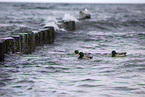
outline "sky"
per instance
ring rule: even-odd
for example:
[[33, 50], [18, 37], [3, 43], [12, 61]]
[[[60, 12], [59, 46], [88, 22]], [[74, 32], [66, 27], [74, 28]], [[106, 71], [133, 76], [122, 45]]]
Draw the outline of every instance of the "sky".
[[48, 2], [52, 3], [50, 2], [55, 3], [145, 3], [145, 0], [0, 0], [0, 2], [43, 2], [41, 3], [46, 2], [47, 2], [50, 3]]

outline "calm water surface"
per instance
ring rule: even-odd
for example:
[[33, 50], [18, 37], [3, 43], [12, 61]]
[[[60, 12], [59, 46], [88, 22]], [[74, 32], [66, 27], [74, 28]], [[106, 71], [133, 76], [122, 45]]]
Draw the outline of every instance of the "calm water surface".
[[[31, 54], [15, 55], [12, 54], [6, 55], [5, 62], [1, 63], [0, 68], [0, 97], [144, 97], [145, 95], [145, 28], [145, 5], [141, 4], [140, 5], [134, 4], [135, 5], [103, 4], [102, 5], [96, 4], [41, 4], [19, 3], [0, 3], [0, 37], [6, 37], [10, 35], [15, 32], [21, 32], [25, 31], [29, 28], [36, 30], [40, 29], [46, 22], [55, 23], [54, 18], [63, 18], [64, 14], [69, 14], [77, 18], [80, 10], [87, 8], [91, 10], [92, 19], [88, 20], [84, 20], [76, 22], [76, 30], [71, 32], [72, 31], [57, 31], [56, 36], [56, 41], [52, 44], [42, 46], [38, 46], [35, 51]], [[94, 59], [88, 60], [84, 59], [80, 60], [72, 52], [77, 49], [80, 51], [92, 53]], [[127, 57], [117, 57], [113, 58], [109, 56], [112, 50], [121, 51], [127, 51]]]

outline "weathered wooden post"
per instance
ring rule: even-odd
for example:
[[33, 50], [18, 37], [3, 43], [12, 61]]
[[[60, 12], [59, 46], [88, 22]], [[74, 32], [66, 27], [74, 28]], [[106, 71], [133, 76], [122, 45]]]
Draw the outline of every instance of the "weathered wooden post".
[[6, 53], [6, 54], [10, 52], [11, 50], [10, 44], [10, 40], [14, 39], [11, 37], [5, 37], [7, 38], [2, 38], [2, 39], [4, 42], [4, 46], [5, 50], [4, 53]]
[[50, 43], [53, 43], [55, 38], [55, 34], [54, 27], [49, 27], [50, 31], [50, 38], [51, 36], [50, 40], [51, 38]]
[[45, 29], [41, 29], [42, 37], [42, 44], [45, 44], [46, 39], [45, 38]]
[[8, 38], [4, 38], [5, 44], [5, 52], [6, 54], [10, 51], [9, 46], [9, 42]]
[[22, 53], [27, 54], [28, 52], [28, 33], [19, 33], [19, 34], [21, 38], [20, 37], [21, 41], [20, 39], [21, 43], [21, 47], [20, 45], [21, 51]]
[[20, 40], [21, 37], [18, 35], [14, 35], [12, 36], [14, 39], [14, 53], [18, 53], [21, 52], [21, 40], [20, 42], [21, 38]]
[[54, 27], [49, 26], [45, 27], [46, 29], [45, 30], [47, 34], [46, 33], [47, 40], [48, 45], [49, 44], [53, 43], [55, 38], [55, 34]]
[[44, 27], [43, 32], [44, 30], [45, 35], [44, 40], [45, 38], [45, 44], [49, 44], [50, 42], [50, 32], [49, 27]]
[[49, 44], [50, 42], [50, 32], [47, 27], [47, 30], [45, 27], [45, 44]]
[[13, 47], [14, 38], [10, 37], [7, 38], [8, 42], [8, 52], [12, 52], [12, 48], [10, 47]]
[[31, 53], [32, 52], [31, 47], [32, 49], [32, 37], [30, 33], [28, 33], [28, 53]]
[[47, 44], [47, 41], [49, 37], [47, 35], [47, 29], [41, 29], [41, 32], [40, 30], [42, 37], [42, 44]]
[[3, 44], [3, 52], [5, 55], [6, 51], [6, 39], [2, 38], [1, 37], [1, 41]]
[[10, 44], [10, 49], [13, 54], [15, 51], [14, 42], [14, 38], [10, 38], [12, 39], [9, 39], [9, 44], [10, 42], [9, 46]]
[[70, 31], [74, 31], [75, 29], [75, 21], [63, 21], [63, 25], [66, 30]]
[[39, 36], [38, 31], [33, 31], [35, 40], [35, 45], [38, 46], [39, 46], [40, 40]]
[[35, 44], [34, 33], [28, 33], [28, 49], [29, 53], [33, 53], [31, 52], [34, 51], [35, 47]]
[[39, 45], [43, 45], [43, 35], [40, 30], [38, 33], [39, 43]]
[[35, 43], [36, 39], [35, 41], [35, 35], [36, 34], [32, 33], [32, 51], [34, 51], [36, 47], [36, 41]]
[[4, 44], [2, 40], [0, 40], [0, 61], [4, 61]]

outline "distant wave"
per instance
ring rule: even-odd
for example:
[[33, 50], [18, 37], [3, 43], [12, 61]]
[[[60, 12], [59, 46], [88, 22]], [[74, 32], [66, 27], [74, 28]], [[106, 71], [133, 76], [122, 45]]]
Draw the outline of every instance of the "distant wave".
[[22, 9], [53, 9], [55, 7], [50, 5], [49, 6], [45, 6], [39, 5], [40, 6], [36, 5], [38, 6], [31, 4], [20, 4], [18, 5], [16, 4], [12, 6], [17, 7], [18, 7]]
[[80, 24], [77, 25], [78, 28], [86, 28], [86, 26], [89, 27], [93, 27], [103, 30], [109, 30], [111, 28], [117, 28], [124, 27], [122, 28], [127, 27], [132, 28], [130, 27], [139, 28], [137, 27], [144, 28], [145, 26], [145, 21], [141, 19], [137, 20], [128, 20], [124, 21], [120, 20], [116, 20], [106, 19], [108, 20], [104, 20], [92, 21], [84, 21]]

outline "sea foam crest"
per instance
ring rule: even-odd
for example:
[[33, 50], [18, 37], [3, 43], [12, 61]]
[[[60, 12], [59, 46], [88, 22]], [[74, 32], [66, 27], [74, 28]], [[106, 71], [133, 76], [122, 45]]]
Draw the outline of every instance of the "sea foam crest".
[[57, 19], [53, 17], [48, 17], [45, 22], [45, 26], [43, 27], [47, 26], [51, 26], [55, 28], [53, 29], [56, 31], [67, 31], [63, 28], [60, 28], [59, 25], [59, 23]]
[[58, 26], [58, 20], [57, 19], [52, 17], [48, 17], [45, 22], [45, 26], [53, 26], [55, 30], [61, 30]]
[[78, 21], [75, 17], [70, 15], [71, 14], [65, 14], [63, 18], [63, 20], [68, 21]]

